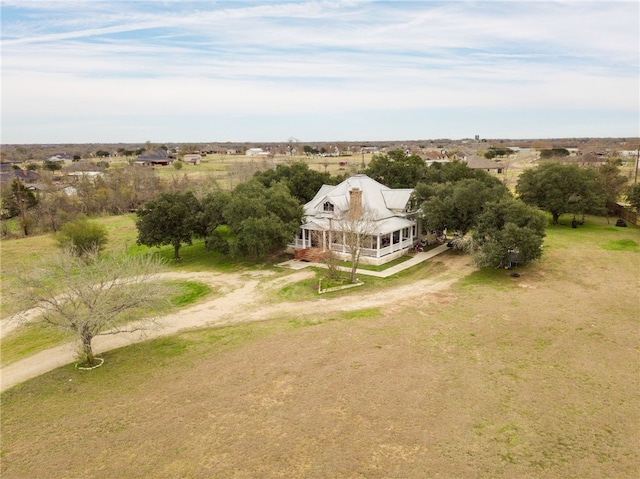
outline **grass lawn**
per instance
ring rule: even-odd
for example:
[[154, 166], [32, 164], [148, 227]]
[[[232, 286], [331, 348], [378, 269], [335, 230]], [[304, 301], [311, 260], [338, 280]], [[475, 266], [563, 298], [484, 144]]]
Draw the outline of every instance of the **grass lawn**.
[[[78, 339], [72, 332], [47, 326], [42, 324], [27, 326], [23, 325], [7, 334], [0, 342], [1, 350], [0, 364], [4, 366], [46, 349]], [[175, 289], [175, 294], [165, 308], [157, 312], [157, 314], [168, 314], [171, 310], [192, 304], [212, 293], [211, 288], [206, 284], [194, 281], [170, 281]], [[147, 316], [144, 310], [132, 312], [128, 317], [143, 318]]]
[[[40, 262], [48, 255], [54, 254], [59, 250], [53, 234], [26, 237], [17, 239], [1, 240], [0, 245], [2, 260], [0, 267], [0, 283], [2, 287], [2, 303], [0, 307], [0, 317], [6, 317], [18, 311], [22, 305], [14, 304], [11, 300], [11, 292], [15, 285], [12, 278], [12, 273], [17, 269], [28, 269]], [[106, 247], [106, 251], [116, 252], [136, 247], [137, 231], [135, 225], [135, 214], [116, 216], [110, 216], [92, 219], [106, 227], [108, 234], [108, 241]]]
[[[603, 219], [589, 217], [583, 227], [549, 226], [542, 259], [513, 278], [507, 270], [481, 270], [473, 272], [446, 291], [402, 298], [381, 307], [366, 307], [356, 311], [329, 312], [325, 298], [297, 296], [292, 290], [306, 287], [300, 283], [280, 290], [279, 301], [302, 301], [301, 306], [269, 321], [184, 333], [109, 352], [105, 366], [87, 374], [67, 366], [20, 385], [2, 394], [2, 478], [140, 478], [144, 477], [331, 478], [636, 478], [640, 460], [640, 385], [638, 351], [639, 229], [615, 228]], [[355, 301], [359, 295], [412, 284], [426, 277], [447, 277], [465, 258], [447, 253], [430, 267], [416, 268], [391, 281], [373, 278], [370, 284], [340, 294], [344, 302]]]

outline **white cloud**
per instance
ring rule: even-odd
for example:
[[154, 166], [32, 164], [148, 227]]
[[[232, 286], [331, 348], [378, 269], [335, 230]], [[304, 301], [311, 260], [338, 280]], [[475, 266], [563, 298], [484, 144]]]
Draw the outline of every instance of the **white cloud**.
[[153, 2], [3, 2], [3, 8], [29, 9], [28, 15], [2, 15], [3, 134], [18, 131], [11, 121], [24, 116], [26, 104], [34, 115], [54, 121], [64, 116], [83, 118], [99, 112], [103, 115], [157, 115], [173, 112], [183, 115], [205, 115], [217, 112], [283, 115], [322, 111], [365, 112], [373, 109], [394, 112], [433, 108], [492, 108], [608, 110], [638, 111], [638, 4], [634, 2], [443, 2], [249, 2], [247, 7], [235, 2], [167, 2], [167, 6]]

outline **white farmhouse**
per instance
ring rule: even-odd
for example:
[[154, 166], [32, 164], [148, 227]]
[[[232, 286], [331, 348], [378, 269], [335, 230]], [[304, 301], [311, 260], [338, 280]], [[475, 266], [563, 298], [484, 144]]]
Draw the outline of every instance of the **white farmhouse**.
[[419, 239], [418, 225], [415, 213], [411, 207], [412, 189], [390, 189], [365, 175], [360, 174], [349, 178], [338, 185], [323, 185], [312, 200], [304, 206], [304, 219], [299, 233], [292, 245], [298, 258], [305, 256], [305, 251], [314, 248], [321, 252], [329, 249], [343, 259], [349, 258], [350, 248], [346, 236], [348, 231], [353, 228], [354, 221], [358, 222], [365, 231], [359, 260], [364, 264], [383, 264], [405, 254]]

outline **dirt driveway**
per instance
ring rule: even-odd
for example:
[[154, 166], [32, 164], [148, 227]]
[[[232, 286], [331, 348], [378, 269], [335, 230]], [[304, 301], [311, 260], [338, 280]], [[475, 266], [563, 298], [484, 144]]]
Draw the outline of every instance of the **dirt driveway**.
[[[220, 326], [266, 320], [279, 314], [286, 315], [306, 308], [321, 309], [325, 312], [338, 311], [349, 311], [392, 304], [416, 296], [428, 297], [428, 293], [446, 290], [453, 283], [474, 269], [466, 264], [467, 258], [450, 256], [446, 258], [448, 268], [445, 279], [441, 275], [433, 279], [417, 281], [409, 285], [393, 287], [381, 292], [369, 293], [364, 292], [345, 301], [342, 297], [331, 298], [321, 297], [302, 302], [268, 303], [266, 297], [286, 285], [307, 279], [315, 274], [311, 271], [296, 271], [281, 277], [274, 272], [220, 273], [199, 272], [195, 273], [165, 273], [163, 278], [200, 281], [219, 291], [219, 296], [160, 318], [152, 328], [145, 331], [95, 337], [93, 343], [95, 353], [100, 353], [150, 339], [174, 334], [179, 331], [196, 328]], [[67, 343], [38, 353], [0, 369], [0, 391], [74, 361], [76, 353], [76, 343]], [[17, 321], [5, 320], [0, 327], [2, 336], [19, 325]], [[33, 312], [26, 312], [28, 318]]]

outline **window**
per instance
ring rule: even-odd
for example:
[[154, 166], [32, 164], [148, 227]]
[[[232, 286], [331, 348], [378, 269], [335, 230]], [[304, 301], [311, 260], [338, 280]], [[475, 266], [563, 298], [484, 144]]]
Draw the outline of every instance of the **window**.
[[334, 206], [333, 204], [329, 202], [325, 202], [323, 206], [323, 210], [326, 212], [333, 212], [334, 210]]

